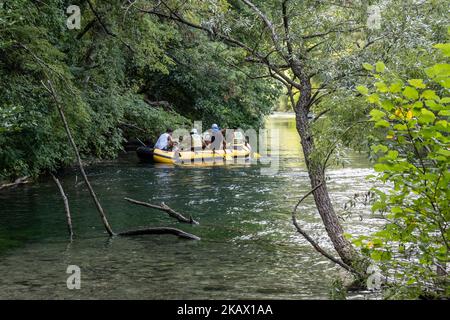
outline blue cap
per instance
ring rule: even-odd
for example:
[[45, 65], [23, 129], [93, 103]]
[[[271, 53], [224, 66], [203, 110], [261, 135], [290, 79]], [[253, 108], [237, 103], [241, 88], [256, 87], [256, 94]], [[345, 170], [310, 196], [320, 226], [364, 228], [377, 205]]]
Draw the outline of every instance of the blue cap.
[[214, 130], [219, 130], [219, 128], [217, 124], [212, 124], [212, 125], [211, 129]]

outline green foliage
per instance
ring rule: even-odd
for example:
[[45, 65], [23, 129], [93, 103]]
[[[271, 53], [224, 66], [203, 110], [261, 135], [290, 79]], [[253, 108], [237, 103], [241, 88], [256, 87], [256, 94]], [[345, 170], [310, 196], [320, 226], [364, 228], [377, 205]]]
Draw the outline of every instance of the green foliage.
[[252, 66], [236, 66], [243, 57], [243, 53], [238, 50], [228, 48], [222, 42], [212, 42], [202, 33], [189, 34], [189, 43], [179, 43], [175, 50], [171, 50], [169, 54], [173, 57], [177, 64], [169, 68], [169, 75], [159, 75], [149, 74], [144, 89], [152, 100], [164, 100], [172, 102], [175, 110], [182, 114], [188, 115], [191, 119], [203, 121], [205, 126], [216, 123], [223, 127], [252, 127], [257, 128], [262, 125], [263, 116], [270, 113], [280, 93], [280, 89], [274, 82], [267, 79], [252, 80], [248, 78], [247, 74], [257, 74], [258, 67]]
[[[279, 90], [269, 81], [248, 81], [243, 72], [252, 72], [246, 68], [241, 71], [230, 69], [229, 64], [242, 55], [241, 51], [212, 42], [201, 32], [184, 32], [173, 24], [134, 10], [124, 11], [123, 1], [91, 1], [97, 13], [97, 17], [86, 1], [68, 1], [52, 0], [44, 2], [25, 0], [0, 2], [0, 180], [26, 175], [35, 176], [44, 171], [72, 164], [74, 159], [53, 100], [44, 88], [41, 81], [52, 80], [63, 104], [67, 119], [83, 157], [108, 158], [115, 157], [129, 138], [154, 139], [168, 127], [187, 126], [194, 120], [204, 120], [207, 126], [214, 121], [223, 126], [257, 126], [261, 124], [262, 116], [270, 112]], [[80, 30], [67, 30], [65, 9], [72, 3], [80, 6], [82, 17]], [[160, 105], [143, 101], [168, 101]]]
[[[446, 58], [424, 69], [426, 77], [411, 79], [404, 81], [395, 77], [392, 73], [380, 74], [381, 68], [374, 75], [380, 85], [375, 85], [373, 94], [365, 90], [359, 89], [375, 107], [370, 112], [370, 118], [379, 134], [376, 142], [371, 150], [379, 156], [374, 170], [380, 173], [377, 178], [380, 182], [387, 184], [387, 188], [376, 188], [377, 199], [371, 210], [380, 212], [386, 220], [384, 228], [369, 237], [361, 237], [354, 239], [354, 243], [362, 248], [365, 253], [382, 265], [385, 272], [393, 281], [389, 287], [388, 295], [414, 297], [419, 295], [446, 296], [450, 295], [448, 273], [449, 254], [450, 188], [450, 154], [449, 95], [450, 65], [447, 60], [447, 45], [433, 46], [440, 50]], [[374, 94], [378, 95], [379, 99], [374, 100], [370, 98]]]

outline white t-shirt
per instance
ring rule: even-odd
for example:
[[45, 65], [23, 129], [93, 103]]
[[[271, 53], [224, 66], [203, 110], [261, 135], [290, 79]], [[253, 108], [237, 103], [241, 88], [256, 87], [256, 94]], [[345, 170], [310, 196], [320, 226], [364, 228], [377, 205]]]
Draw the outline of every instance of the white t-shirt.
[[161, 134], [154, 147], [155, 149], [159, 149], [163, 150], [163, 149], [167, 148], [168, 144], [169, 135], [168, 133], [164, 133], [162, 134]]

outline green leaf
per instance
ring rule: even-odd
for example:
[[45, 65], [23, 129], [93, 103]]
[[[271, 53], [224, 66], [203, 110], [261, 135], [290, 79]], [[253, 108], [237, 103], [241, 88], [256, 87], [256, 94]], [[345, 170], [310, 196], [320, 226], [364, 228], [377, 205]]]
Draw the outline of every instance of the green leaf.
[[389, 170], [390, 166], [386, 164], [382, 163], [378, 163], [374, 165], [374, 170], [377, 172], [381, 172]]
[[434, 113], [424, 108], [422, 108], [421, 111], [421, 113], [419, 117], [419, 122], [424, 123], [430, 123], [434, 121], [436, 117], [435, 117]]
[[422, 98], [429, 100], [437, 100], [440, 98], [436, 95], [435, 91], [431, 90], [425, 90], [421, 95]]
[[374, 67], [370, 64], [368, 63], [363, 63], [362, 65], [364, 69], [368, 70], [369, 71], [373, 71]]
[[412, 87], [408, 86], [404, 89], [403, 94], [406, 98], [407, 98], [411, 100], [417, 100], [419, 98], [419, 94], [417, 90]]
[[394, 104], [389, 100], [385, 100], [381, 102], [381, 105], [383, 109], [387, 111], [391, 111], [394, 107]]
[[449, 77], [450, 75], [450, 64], [436, 64], [432, 66], [426, 69], [425, 68], [425, 72], [430, 78], [443, 77]]
[[376, 72], [381, 73], [383, 73], [385, 70], [385, 64], [382, 62], [380, 61], [376, 63]]
[[379, 92], [385, 93], [386, 92], [389, 90], [387, 86], [384, 82], [377, 82], [376, 81], [375, 86]]
[[424, 84], [422, 79], [412, 79], [408, 80], [409, 83], [416, 88], [422, 88], [420, 89], [426, 88], [426, 85]]
[[386, 114], [383, 112], [377, 109], [374, 109], [370, 111], [371, 120], [373, 121], [377, 121], [383, 118]]
[[388, 121], [384, 120], [377, 120], [379, 121], [375, 122], [375, 128], [386, 128], [390, 126], [391, 125]]
[[450, 110], [448, 109], [444, 110], [439, 111], [438, 115], [443, 116], [450, 116]]
[[375, 261], [380, 261], [382, 257], [383, 252], [378, 250], [374, 250], [373, 252], [372, 250], [370, 257], [371, 255], [371, 258]]
[[389, 91], [392, 93], [397, 93], [401, 91], [403, 84], [401, 81], [397, 81], [397, 82], [392, 83], [389, 88]]
[[361, 86], [357, 86], [356, 88], [358, 91], [359, 92], [364, 95], [367, 95], [369, 92], [368, 88], [364, 86], [360, 85]]
[[368, 103], [379, 103], [379, 95], [374, 93], [370, 95], [367, 100], [370, 102]]
[[438, 111], [443, 109], [444, 107], [441, 105], [437, 103], [433, 100], [426, 100], [425, 103], [426, 106], [435, 111]]
[[377, 121], [375, 124], [375, 128], [382, 127], [389, 127], [390, 125], [391, 124], [387, 121], [382, 119], [382, 120]]
[[440, 148], [436, 153], [443, 155], [446, 157], [450, 157], [450, 150], [445, 150], [447, 149]]
[[405, 131], [407, 130], [407, 126], [404, 124], [396, 124], [393, 128], [396, 130], [401, 131]]
[[432, 46], [435, 48], [439, 49], [442, 53], [444, 56], [449, 57], [450, 55], [450, 43], [440, 44], [442, 43]]
[[378, 153], [380, 151], [384, 153], [386, 153], [388, 151], [388, 147], [384, 145], [379, 144], [379, 145], [372, 146], [371, 149], [372, 149], [374, 153]]
[[385, 157], [387, 159], [392, 160], [396, 160], [398, 156], [398, 151], [394, 150], [390, 150]]

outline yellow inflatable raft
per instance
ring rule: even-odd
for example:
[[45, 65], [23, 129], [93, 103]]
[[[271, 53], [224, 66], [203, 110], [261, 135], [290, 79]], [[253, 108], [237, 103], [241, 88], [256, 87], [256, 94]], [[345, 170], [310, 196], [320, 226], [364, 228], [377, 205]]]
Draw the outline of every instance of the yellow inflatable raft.
[[196, 151], [166, 151], [158, 149], [153, 149], [153, 161], [158, 163], [175, 164], [184, 164], [221, 163], [225, 162], [236, 163], [248, 161], [252, 158], [257, 158], [260, 156], [256, 153], [251, 154], [250, 149], [243, 145], [238, 147], [234, 147], [233, 149], [217, 150], [213, 151], [208, 149]]

